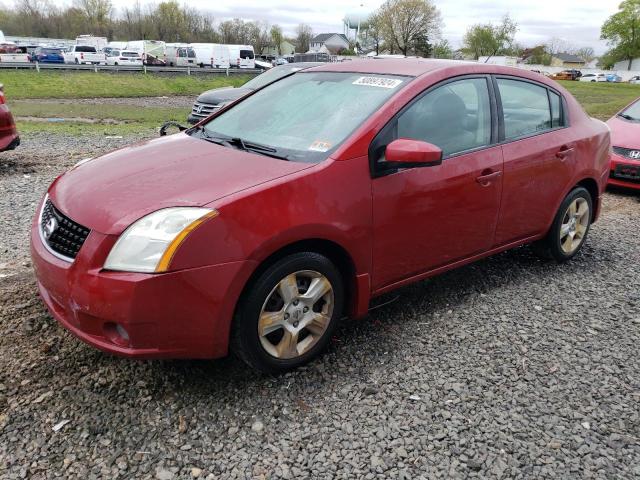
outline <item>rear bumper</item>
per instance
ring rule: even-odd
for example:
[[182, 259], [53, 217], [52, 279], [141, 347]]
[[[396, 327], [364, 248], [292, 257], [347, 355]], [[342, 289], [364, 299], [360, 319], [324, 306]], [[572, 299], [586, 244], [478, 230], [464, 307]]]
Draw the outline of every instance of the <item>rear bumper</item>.
[[636, 181], [627, 179], [623, 179], [614, 177], [616, 168], [620, 165], [625, 165], [634, 166], [640, 168], [640, 161], [631, 160], [616, 154], [611, 154], [609, 177], [607, 181], [607, 186], [613, 186], [637, 190], [640, 190], [640, 180]]
[[104, 271], [101, 266], [116, 239], [92, 231], [72, 264], [54, 256], [43, 244], [35, 220], [31, 232], [31, 254], [40, 294], [48, 310], [59, 323], [82, 341], [100, 350], [125, 357], [146, 359], [157, 358], [217, 358], [227, 355], [230, 328], [235, 306], [245, 282], [253, 268], [252, 262], [242, 261], [160, 274], [146, 274]]

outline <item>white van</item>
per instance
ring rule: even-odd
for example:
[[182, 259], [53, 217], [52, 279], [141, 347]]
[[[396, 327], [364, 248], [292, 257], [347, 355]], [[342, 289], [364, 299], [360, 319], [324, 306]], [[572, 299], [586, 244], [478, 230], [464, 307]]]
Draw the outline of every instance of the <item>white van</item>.
[[196, 66], [196, 55], [194, 50], [189, 44], [175, 43], [166, 43], [166, 57], [167, 65], [172, 67], [175, 66]]
[[238, 68], [255, 69], [255, 57], [254, 50], [252, 45], [226, 45], [229, 51], [229, 60], [232, 68]]
[[76, 39], [76, 45], [83, 46], [94, 46], [97, 52], [102, 52], [108, 44], [108, 39], [105, 37], [98, 37], [91, 35], [79, 35]]
[[226, 45], [210, 43], [193, 43], [188, 46], [192, 47], [195, 53], [196, 60], [196, 64], [203, 68], [206, 66], [210, 66], [214, 68], [230, 68], [230, 62], [229, 51]]

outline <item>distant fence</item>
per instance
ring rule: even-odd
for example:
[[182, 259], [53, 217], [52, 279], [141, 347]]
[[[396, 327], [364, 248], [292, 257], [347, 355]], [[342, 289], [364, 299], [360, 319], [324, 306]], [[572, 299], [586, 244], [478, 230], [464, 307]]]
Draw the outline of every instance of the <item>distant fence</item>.
[[55, 64], [25, 63], [18, 63], [0, 62], [0, 69], [32, 70], [41, 71], [91, 71], [95, 72], [128, 73], [143, 73], [183, 75], [224, 75], [228, 76], [239, 75], [255, 75], [262, 72], [262, 70], [256, 69], [244, 69], [232, 68], [226, 69], [191, 67], [146, 66], [119, 66], [97, 65]]

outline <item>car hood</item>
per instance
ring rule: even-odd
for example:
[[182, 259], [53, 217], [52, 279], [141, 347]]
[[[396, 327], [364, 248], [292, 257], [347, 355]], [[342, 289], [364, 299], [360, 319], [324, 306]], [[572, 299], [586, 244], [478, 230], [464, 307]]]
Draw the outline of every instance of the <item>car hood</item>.
[[159, 209], [174, 206], [201, 206], [226, 196], [310, 167], [312, 164], [285, 161], [218, 145], [181, 133], [144, 142], [98, 157], [70, 170], [55, 181], [50, 188], [49, 194], [56, 207], [73, 220], [93, 230], [106, 234], [119, 234], [132, 223], [143, 216]]
[[607, 123], [611, 130], [611, 145], [613, 146], [634, 149], [640, 148], [640, 122], [633, 122], [624, 120], [617, 117], [613, 117], [607, 121]]
[[201, 103], [205, 103], [213, 105], [234, 101], [251, 92], [253, 90], [241, 87], [239, 88], [223, 88], [210, 90], [203, 93], [197, 98], [197, 102]]

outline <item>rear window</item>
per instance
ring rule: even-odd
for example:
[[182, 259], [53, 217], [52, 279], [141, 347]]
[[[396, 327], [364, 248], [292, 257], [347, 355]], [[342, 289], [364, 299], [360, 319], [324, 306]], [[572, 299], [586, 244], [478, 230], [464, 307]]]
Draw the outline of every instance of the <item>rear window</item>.
[[254, 52], [250, 50], [240, 50], [240, 57], [243, 59], [247, 58], [252, 59], [254, 59]]
[[138, 54], [135, 52], [122, 52], [122, 56], [127, 57], [138, 57]]
[[59, 54], [61, 53], [61, 49], [49, 48], [45, 48], [41, 50], [41, 53], [46, 54]]
[[95, 47], [89, 46], [76, 46], [75, 50], [76, 52], [91, 53], [96, 53], [96, 51]]

